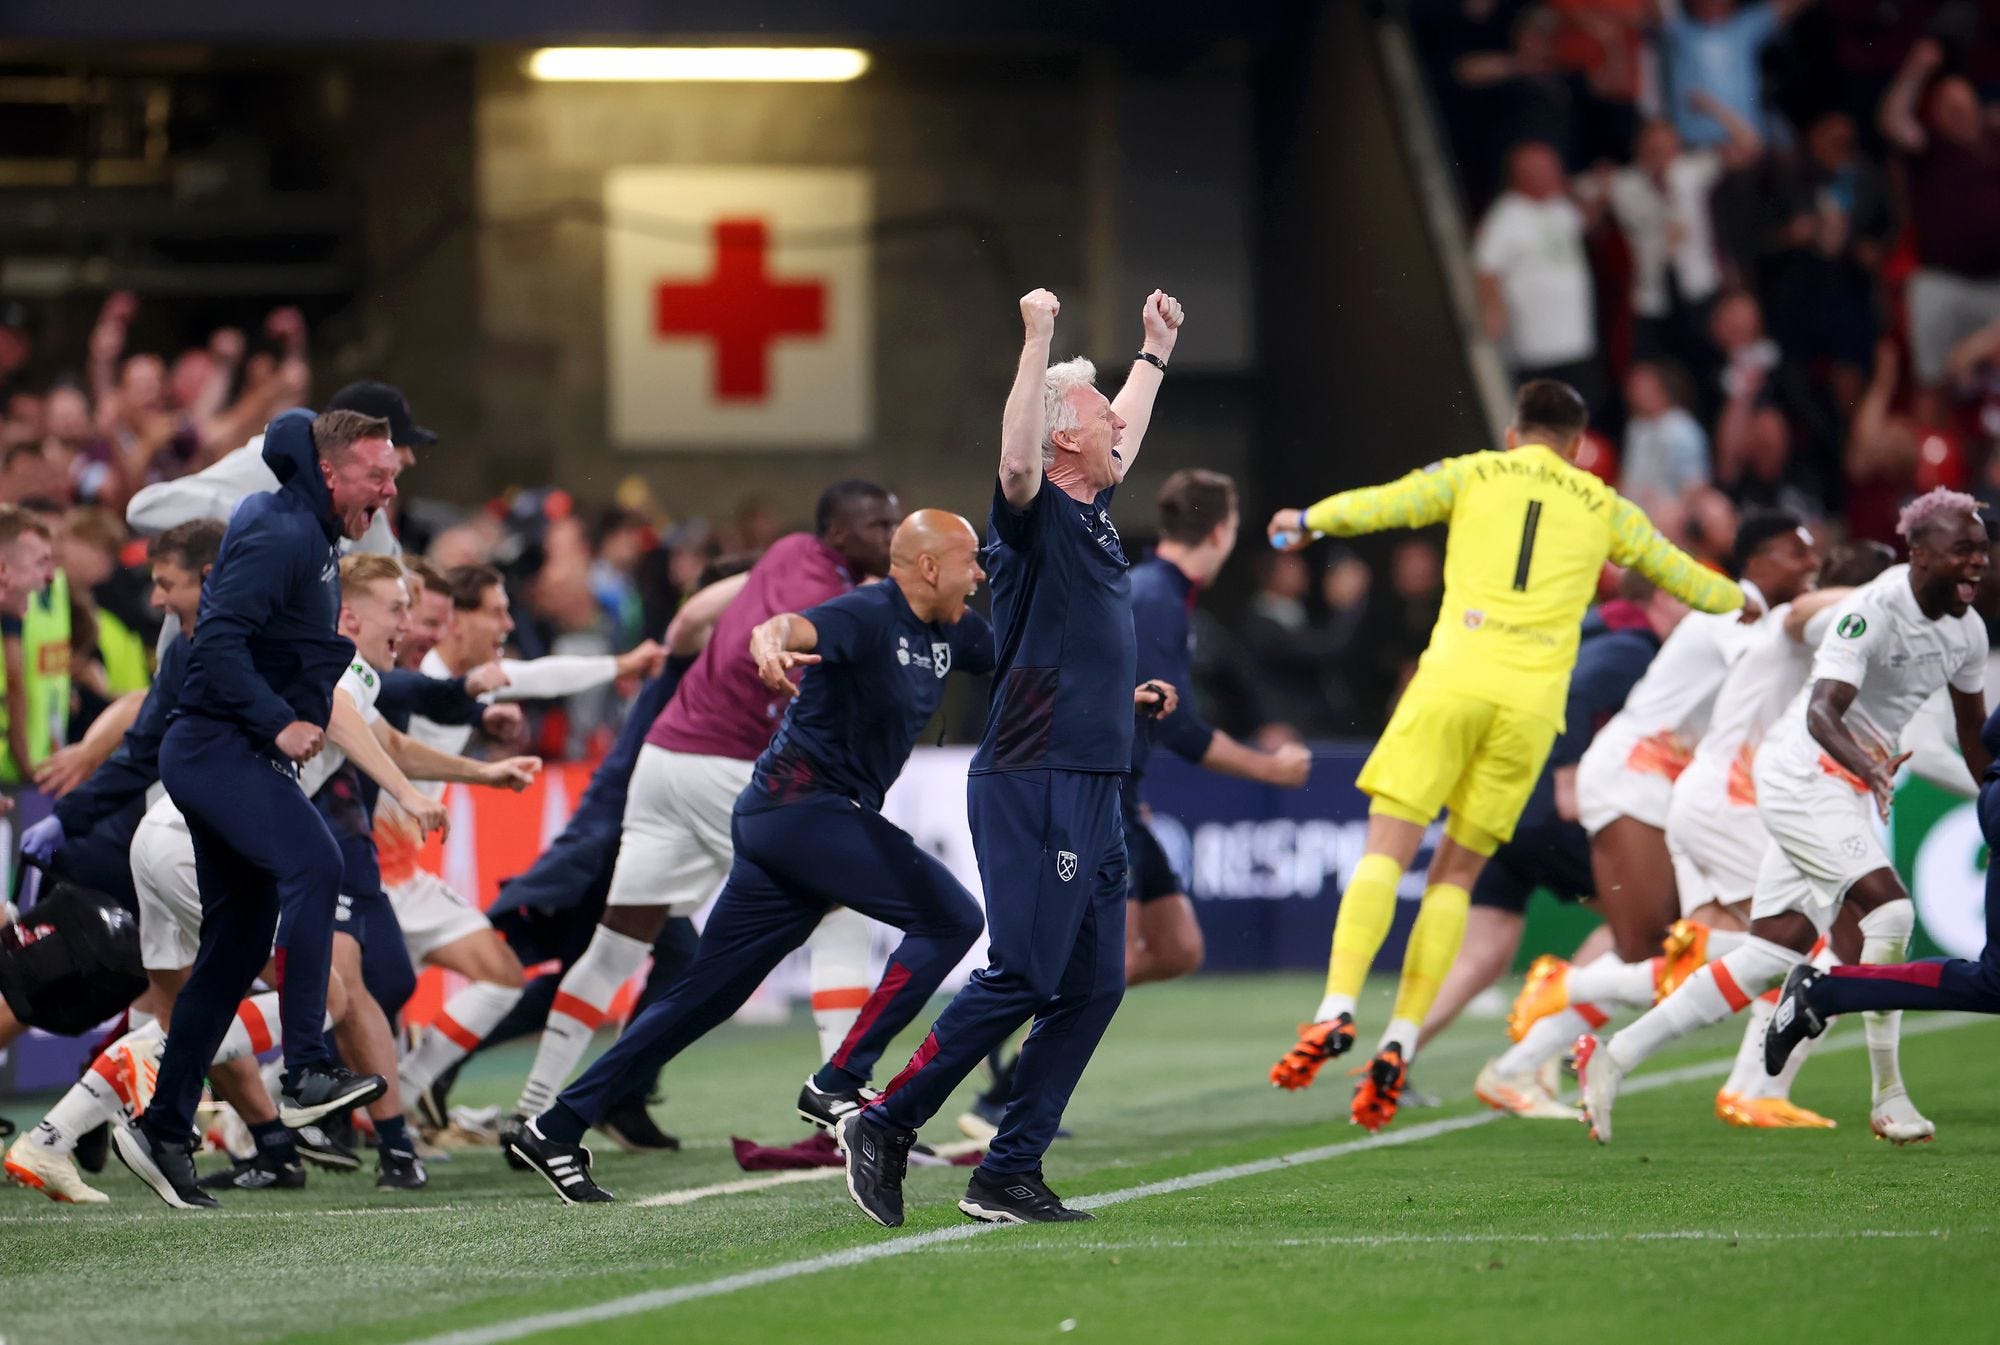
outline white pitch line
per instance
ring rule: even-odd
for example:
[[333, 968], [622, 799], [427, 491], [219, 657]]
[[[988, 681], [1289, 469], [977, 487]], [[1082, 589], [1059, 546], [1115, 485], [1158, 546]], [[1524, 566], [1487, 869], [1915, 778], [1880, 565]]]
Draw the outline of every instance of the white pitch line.
[[[406, 1345], [498, 1345], [544, 1332], [609, 1321], [806, 1276], [926, 1250], [990, 1233], [1004, 1225], [970, 1223], [909, 1235], [695, 1283], [642, 1292], [583, 1307], [549, 1311], [511, 1320], [423, 1337]], [[1402, 1130], [1079, 1198], [1068, 1202], [1076, 1208], [1097, 1209], [1331, 1159], [1357, 1152], [1404, 1145], [1508, 1119], [1506, 1113], [1488, 1111], [1419, 1124]], [[1642, 1076], [1622, 1089], [1624, 1095], [1647, 1092], [1729, 1073], [1734, 1056]], [[1904, 1038], [1960, 1027], [1979, 1019], [1952, 1013], [1904, 1027]], [[1854, 1049], [1866, 1040], [1851, 1032], [1818, 1048], [1817, 1055]], [[1507, 1242], [1505, 1234], [1491, 1240]]]
[[[1770, 1242], [1870, 1240], [1945, 1240], [1952, 1237], [1981, 1236], [1994, 1232], [1989, 1227], [1967, 1229], [1772, 1231], [1746, 1231], [1704, 1229], [1556, 1234], [1513, 1233], [1409, 1234], [1358, 1235], [1271, 1239], [1142, 1239], [1123, 1241], [1060, 1242], [1063, 1253], [1174, 1250], [1249, 1250], [1270, 1247], [1332, 1247], [1377, 1248], [1408, 1245], [1465, 1245], [1490, 1246], [1678, 1242]], [[1002, 1250], [1044, 1254], [1059, 1244], [1013, 1239], [983, 1248], [956, 1247], [945, 1249], [955, 1254], [976, 1251], [985, 1256]]]
[[[714, 1196], [750, 1193], [785, 1185], [844, 1178], [845, 1165], [779, 1171], [774, 1173], [736, 1179], [701, 1187], [680, 1189], [642, 1198], [630, 1203], [640, 1207], [679, 1207]], [[936, 1146], [934, 1151], [939, 1157], [949, 1158], [978, 1151], [980, 1147], [975, 1141], [954, 1141]]]
[[[361, 1217], [446, 1214], [462, 1211], [468, 1207], [453, 1205], [381, 1205], [337, 1208], [195, 1211], [189, 1216], [201, 1222], [220, 1220], [316, 1220], [327, 1217]], [[92, 1226], [112, 1222], [127, 1223], [158, 1219], [162, 1211], [146, 1202], [148, 1208], [140, 1210], [100, 1211], [89, 1206], [59, 1205], [60, 1209], [77, 1211], [80, 1219], [88, 1219]], [[0, 1216], [0, 1225], [47, 1221], [47, 1212], [33, 1215], [11, 1213]]]

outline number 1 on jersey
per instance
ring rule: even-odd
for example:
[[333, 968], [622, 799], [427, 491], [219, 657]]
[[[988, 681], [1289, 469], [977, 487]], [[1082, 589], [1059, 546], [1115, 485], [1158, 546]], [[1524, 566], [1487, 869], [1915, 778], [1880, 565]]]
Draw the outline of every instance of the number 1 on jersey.
[[1528, 503], [1512, 587], [1516, 592], [1524, 592], [1527, 587], [1542, 504], [1539, 500], [1533, 500]]

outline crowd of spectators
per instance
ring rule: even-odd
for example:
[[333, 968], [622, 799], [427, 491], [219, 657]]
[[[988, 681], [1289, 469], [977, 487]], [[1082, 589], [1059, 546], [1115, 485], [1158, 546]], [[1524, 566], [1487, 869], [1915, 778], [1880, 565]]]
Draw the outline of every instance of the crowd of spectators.
[[2000, 73], [2000, 29], [1987, 5], [1958, 0], [1411, 0], [1410, 15], [1468, 210], [1481, 319], [1515, 374], [1564, 377], [1591, 398], [1601, 439], [1590, 463], [1644, 506], [1675, 540], [1712, 555], [1733, 511], [1778, 503], [1801, 511], [1826, 533], [1890, 541], [1900, 503], [1942, 483], [2000, 502]]
[[[1967, 489], [2000, 506], [2000, 25], [1990, 4], [1951, 0], [1409, 0], [1405, 5], [1467, 211], [1479, 316], [1515, 378], [1558, 377], [1580, 389], [1596, 411], [1583, 462], [1643, 506], [1667, 535], [1707, 562], [1724, 563], [1743, 510], [1791, 508], [1828, 541], [1849, 536], [1891, 542], [1900, 505], [1935, 484]], [[1317, 577], [1299, 556], [1257, 555], [1257, 590], [1235, 631], [1197, 625], [1197, 678], [1221, 724], [1249, 736], [1364, 737], [1376, 731], [1426, 641], [1441, 587], [1437, 542], [1416, 536], [1390, 552], [1382, 584], [1346, 551], [1327, 557]]]
[[[1680, 544], [1709, 559], [1727, 557], [1741, 510], [1783, 505], [1825, 534], [1891, 541], [1899, 505], [1935, 484], [1967, 489], [2000, 506], [2000, 25], [1965, 0], [1406, 0], [1468, 216], [1480, 317], [1516, 377], [1557, 376], [1579, 387], [1597, 411], [1585, 464], [1616, 483]], [[31, 504], [53, 522], [71, 597], [76, 726], [119, 689], [125, 649], [150, 637], [139, 546], [122, 531], [125, 502], [146, 485], [205, 469], [314, 390], [305, 320], [295, 308], [272, 311], [252, 336], [228, 326], [179, 351], [131, 349], [137, 302], [112, 295], [80, 349], [52, 368], [15, 312], [0, 305], [0, 500]], [[497, 562], [509, 576], [521, 652], [617, 652], [662, 629], [703, 568], [722, 554], [754, 555], [786, 528], [768, 502], [749, 498], [729, 520], [672, 519], [635, 477], [601, 503], [530, 488], [472, 510], [412, 505], [398, 522], [404, 544], [444, 565]], [[1256, 590], [1233, 627], [1206, 616], [1197, 624], [1199, 692], [1219, 724], [1244, 736], [1323, 738], [1372, 734], [1421, 652], [1442, 591], [1438, 541], [1420, 536], [1373, 555], [1382, 574], [1342, 551], [1315, 573], [1300, 557], [1254, 552]], [[585, 755], [619, 711], [609, 697], [544, 714], [541, 750]]]
[[[162, 615], [151, 606], [146, 540], [126, 525], [126, 507], [141, 489], [202, 472], [251, 441], [275, 414], [331, 392], [315, 383], [304, 317], [288, 306], [269, 313], [254, 339], [229, 326], [179, 350], [136, 349], [139, 301], [122, 292], [106, 299], [82, 349], [38, 349], [34, 322], [19, 306], [0, 305], [0, 501], [36, 513], [52, 534], [58, 578], [40, 596], [40, 607], [62, 606], [26, 643], [67, 644], [68, 656], [26, 657], [21, 623], [0, 618], [0, 644], [8, 660], [0, 674], [0, 788], [73, 783], [70, 754], [98, 713], [119, 696], [146, 687]], [[725, 556], [753, 556], [789, 528], [767, 501], [752, 496], [728, 520], [672, 519], [637, 477], [620, 484], [614, 500], [586, 503], [554, 489], [516, 490], [478, 507], [399, 496], [395, 526], [403, 547], [441, 565], [494, 564], [506, 575], [517, 626], [510, 644], [522, 658], [549, 653], [619, 653], [660, 634], [707, 567]], [[534, 748], [550, 758], [585, 758], [600, 750], [622, 717], [626, 687], [529, 709]], [[66, 680], [67, 713], [48, 735], [26, 732], [36, 682]]]

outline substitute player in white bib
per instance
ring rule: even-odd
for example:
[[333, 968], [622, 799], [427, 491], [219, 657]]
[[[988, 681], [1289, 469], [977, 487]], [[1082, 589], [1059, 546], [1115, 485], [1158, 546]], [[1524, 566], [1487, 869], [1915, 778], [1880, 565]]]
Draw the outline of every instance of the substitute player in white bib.
[[349, 986], [349, 1013], [335, 1031], [342, 1057], [386, 1078], [389, 1087], [366, 1108], [377, 1129], [380, 1189], [418, 1189], [427, 1179], [405, 1125], [390, 1009], [377, 1001], [362, 973], [362, 948], [372, 940], [389, 940], [397, 956], [406, 953], [381, 882], [367, 795], [356, 780], [335, 781], [347, 760], [381, 786], [381, 804], [397, 806], [422, 830], [439, 829], [446, 815], [442, 803], [409, 778], [522, 789], [532, 782], [542, 763], [531, 756], [484, 762], [445, 752], [395, 728], [377, 711], [382, 669], [394, 668], [398, 643], [410, 627], [410, 596], [399, 561], [387, 557], [356, 555], [342, 560], [338, 630], [355, 644], [355, 656], [335, 687], [325, 749], [301, 770], [300, 785], [312, 794], [340, 848], [345, 862], [334, 943], [334, 964]]
[[[1990, 562], [1988, 534], [1974, 497], [1939, 488], [1908, 505], [1898, 523], [1911, 557], [1850, 596], [1836, 610], [1831, 632], [1815, 657], [1810, 681], [1787, 708], [1758, 752], [1754, 774], [1759, 813], [1773, 841], [1759, 872], [1745, 943], [1698, 971], [1662, 1003], [1605, 1043], [1588, 1034], [1578, 1041], [1577, 1068], [1592, 1137], [1609, 1142], [1612, 1105], [1624, 1076], [1663, 1045], [1739, 1011], [1806, 957], [1844, 902], [1860, 911], [1864, 964], [1902, 961], [1915, 918], [1910, 899], [1882, 847], [1877, 819], [1887, 819], [1896, 771], [1909, 756], [1895, 749], [1906, 727], [1928, 697], [1948, 688], [1964, 763], [1977, 780], [1992, 762], [1979, 737], [1985, 716], [1986, 633], [1969, 606]], [[1912, 1104], [1899, 1076], [1898, 1013], [1865, 1015], [1873, 1087], [1872, 1128], [1895, 1143], [1929, 1139], [1935, 1128]]]
[[[400, 1065], [400, 1088], [414, 1100], [424, 1123], [441, 1128], [450, 1121], [432, 1085], [477, 1045], [519, 1000], [524, 981], [522, 965], [477, 905], [419, 862], [422, 840], [402, 811], [385, 800], [376, 810], [375, 836], [384, 884], [414, 967], [436, 966], [465, 977], [468, 983], [450, 994], [432, 1028]], [[488, 566], [463, 566], [442, 576], [451, 611], [442, 636], [417, 665], [422, 674], [436, 678], [462, 677], [498, 659], [506, 681], [490, 698], [500, 703], [559, 698], [602, 687], [621, 677], [655, 677], [664, 663], [664, 650], [651, 639], [622, 655], [553, 656], [532, 660], [500, 659], [501, 648], [514, 627], [502, 575]], [[471, 725], [438, 723], [419, 714], [410, 717], [409, 736], [443, 753], [462, 755], [474, 733]], [[433, 798], [442, 796], [442, 784], [425, 788]]]

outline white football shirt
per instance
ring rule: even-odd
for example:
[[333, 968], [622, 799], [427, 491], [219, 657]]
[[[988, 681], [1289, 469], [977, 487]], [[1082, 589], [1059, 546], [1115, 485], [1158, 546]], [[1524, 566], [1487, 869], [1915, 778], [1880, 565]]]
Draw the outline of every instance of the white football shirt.
[[[354, 702], [364, 721], [372, 726], [380, 717], [376, 704], [380, 691], [380, 676], [357, 656], [343, 673], [336, 685], [336, 692], [345, 691]], [[328, 737], [319, 754], [301, 766], [299, 784], [309, 798], [314, 796], [340, 768], [346, 761], [345, 755]]]
[[1887, 760], [1922, 703], [1948, 686], [1965, 693], [1983, 694], [1988, 643], [1983, 623], [1975, 613], [1930, 619], [1917, 606], [1906, 565], [1896, 565], [1856, 591], [1835, 609], [1830, 628], [1818, 648], [1807, 680], [1782, 713], [1764, 749], [1773, 755], [1773, 765], [1797, 772], [1818, 771], [1822, 749], [1805, 724], [1812, 686], [1822, 680], [1839, 681], [1858, 688], [1844, 719], [1848, 728], [1874, 760]]

